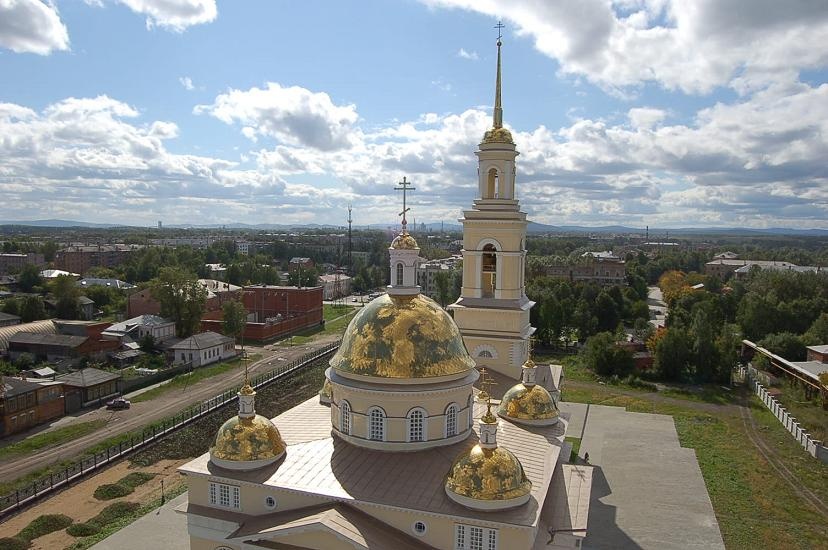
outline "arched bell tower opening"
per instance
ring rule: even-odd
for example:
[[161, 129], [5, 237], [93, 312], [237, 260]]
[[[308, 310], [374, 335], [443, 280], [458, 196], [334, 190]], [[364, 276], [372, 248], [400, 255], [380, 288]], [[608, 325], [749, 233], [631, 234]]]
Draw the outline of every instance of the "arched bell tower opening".
[[482, 298], [492, 298], [495, 296], [497, 267], [497, 250], [493, 244], [486, 244], [483, 248], [483, 252], [481, 266], [482, 271], [481, 276]]
[[486, 192], [483, 198], [486, 199], [491, 199], [498, 198], [499, 190], [499, 181], [498, 172], [496, 168], [489, 169], [487, 177]]

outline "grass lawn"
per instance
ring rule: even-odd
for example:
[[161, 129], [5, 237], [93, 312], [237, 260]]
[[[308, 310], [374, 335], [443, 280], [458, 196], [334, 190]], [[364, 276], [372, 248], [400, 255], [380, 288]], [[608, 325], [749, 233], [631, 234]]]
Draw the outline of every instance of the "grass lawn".
[[816, 396], [813, 400], [806, 399], [804, 393], [801, 389], [786, 384], [781, 387], [783, 393], [775, 397], [780, 403], [811, 435], [811, 437], [817, 440], [824, 441], [828, 438], [828, 411], [822, 408], [820, 397]]
[[326, 322], [334, 319], [350, 312], [355, 308], [347, 305], [343, 305], [323, 304], [323, 317]]
[[[713, 414], [686, 407], [654, 402], [642, 398], [618, 394], [610, 387], [570, 388], [563, 390], [566, 401], [583, 402], [626, 407], [628, 411], [673, 415], [682, 446], [695, 449], [698, 460], [725, 543], [728, 549], [757, 548], [824, 548], [828, 530], [823, 517], [807, 505], [779, 476], [754, 447], [746, 433], [740, 417], [733, 409], [723, 409], [721, 413]], [[828, 487], [825, 483], [828, 468], [805, 453], [755, 398], [752, 413], [761, 426], [762, 437], [782, 451], [788, 465], [805, 485], [824, 499], [828, 499]], [[729, 399], [736, 400], [738, 395], [726, 394]]]
[[[332, 334], [342, 332], [359, 309], [347, 306], [345, 306], [344, 312], [334, 316], [332, 322], [327, 320], [323, 329], [317, 328], [303, 331], [293, 336], [280, 341], [278, 345], [285, 346], [302, 345], [311, 342], [318, 336], [324, 334]], [[335, 306], [324, 305], [326, 308]]]
[[572, 444], [571, 453], [570, 452], [569, 462], [573, 463], [577, 463], [579, 459], [579, 451], [581, 442], [581, 438], [570, 437], [566, 437], [565, 441]]
[[241, 367], [241, 360], [235, 360], [233, 361], [194, 369], [191, 373], [185, 373], [174, 377], [167, 382], [159, 386], [131, 398], [132, 402], [141, 402], [153, 399], [170, 391], [178, 390], [182, 390], [200, 381]]
[[85, 435], [95, 431], [106, 424], [106, 420], [102, 419], [93, 421], [71, 425], [35, 435], [15, 443], [0, 448], [0, 460], [4, 460], [24, 454], [31, 453], [50, 446], [58, 445]]

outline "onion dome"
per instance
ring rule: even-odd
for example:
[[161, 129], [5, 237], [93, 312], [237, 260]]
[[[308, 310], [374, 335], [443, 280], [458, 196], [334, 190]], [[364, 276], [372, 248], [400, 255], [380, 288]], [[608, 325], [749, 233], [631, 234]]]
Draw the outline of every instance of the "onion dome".
[[225, 422], [218, 431], [214, 445], [210, 450], [210, 459], [212, 463], [223, 468], [235, 470], [253, 470], [272, 464], [284, 455], [286, 446], [278, 430], [271, 420], [255, 413], [254, 404], [255, 392], [246, 380], [238, 394], [239, 400], [239, 414]]
[[330, 404], [332, 399], [332, 385], [329, 378], [328, 380], [327, 376], [325, 380], [322, 387], [318, 392], [319, 398], [320, 403], [325, 404]]
[[338, 351], [330, 363], [336, 372], [350, 378], [359, 379], [366, 378], [395, 383], [415, 383], [460, 378], [474, 369], [475, 364], [467, 352], [460, 332], [453, 320], [435, 301], [421, 294], [409, 296], [390, 296], [386, 294], [377, 298], [365, 306], [350, 322]]
[[392, 242], [390, 248], [397, 250], [412, 250], [420, 248], [413, 236], [406, 231], [404, 231], [397, 236]]
[[514, 454], [507, 449], [497, 446], [496, 435], [498, 422], [489, 409], [480, 422], [480, 442], [455, 460], [445, 482], [445, 490], [448, 497], [455, 502], [469, 508], [477, 510], [502, 510], [522, 505], [529, 500], [532, 484], [527, 478], [520, 462]]
[[536, 366], [530, 357], [523, 365], [522, 382], [515, 385], [505, 393], [498, 408], [497, 413], [501, 417], [514, 422], [527, 425], [551, 425], [559, 422], [559, 411], [554, 399], [545, 387], [535, 384], [536, 376]]
[[514, 144], [511, 132], [507, 129], [503, 127], [498, 128], [493, 128], [485, 132], [483, 140], [483, 143], [499, 143]]

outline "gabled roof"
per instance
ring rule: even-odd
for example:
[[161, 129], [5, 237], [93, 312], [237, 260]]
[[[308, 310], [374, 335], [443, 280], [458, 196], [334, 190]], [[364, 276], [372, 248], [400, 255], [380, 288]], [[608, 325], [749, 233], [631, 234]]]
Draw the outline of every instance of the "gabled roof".
[[4, 321], [15, 320], [19, 321], [21, 318], [19, 316], [3, 312], [0, 312], [0, 321]]
[[161, 326], [169, 324], [173, 322], [157, 315], [145, 314], [113, 324], [106, 329], [103, 333], [118, 334], [131, 332], [140, 326]]
[[200, 350], [230, 342], [234, 342], [232, 338], [210, 331], [194, 335], [179, 342], [170, 347], [173, 349], [184, 350]]
[[44, 320], [3, 327], [0, 327], [0, 350], [4, 350], [8, 349], [8, 343], [10, 338], [14, 335], [20, 332], [24, 332], [46, 334], [57, 334], [57, 328], [52, 320]]
[[57, 380], [63, 382], [64, 385], [76, 387], [89, 387], [122, 378], [120, 374], [116, 374], [89, 367], [84, 369], [64, 375], [58, 376]]
[[434, 548], [352, 507], [338, 502], [258, 516], [243, 523], [228, 539], [244, 538], [256, 535], [266, 535], [268, 539], [278, 542], [282, 540], [288, 545], [291, 541], [290, 536], [296, 533], [312, 531], [328, 532], [351, 543], [354, 547], [364, 549], [422, 550]]
[[61, 346], [74, 348], [83, 344], [89, 338], [84, 336], [76, 336], [60, 334], [56, 334], [27, 332], [19, 332], [9, 338], [9, 344], [21, 344], [42, 345]]

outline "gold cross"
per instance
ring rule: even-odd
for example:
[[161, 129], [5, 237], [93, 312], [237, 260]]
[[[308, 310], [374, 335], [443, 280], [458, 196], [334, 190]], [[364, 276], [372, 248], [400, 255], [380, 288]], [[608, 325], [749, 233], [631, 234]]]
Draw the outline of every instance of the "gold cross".
[[500, 41], [502, 37], [502, 33], [501, 30], [506, 26], [502, 24], [502, 21], [499, 21], [498, 23], [494, 28], [498, 29], [498, 41]]
[[407, 180], [404, 176], [402, 182], [399, 182], [400, 187], [395, 187], [394, 190], [401, 190], [403, 193], [403, 210], [397, 215], [402, 216], [402, 223], [404, 232], [407, 226], [406, 213], [411, 209], [406, 207], [406, 195], [408, 191], [417, 190], [413, 187], [408, 187], [413, 184]]

